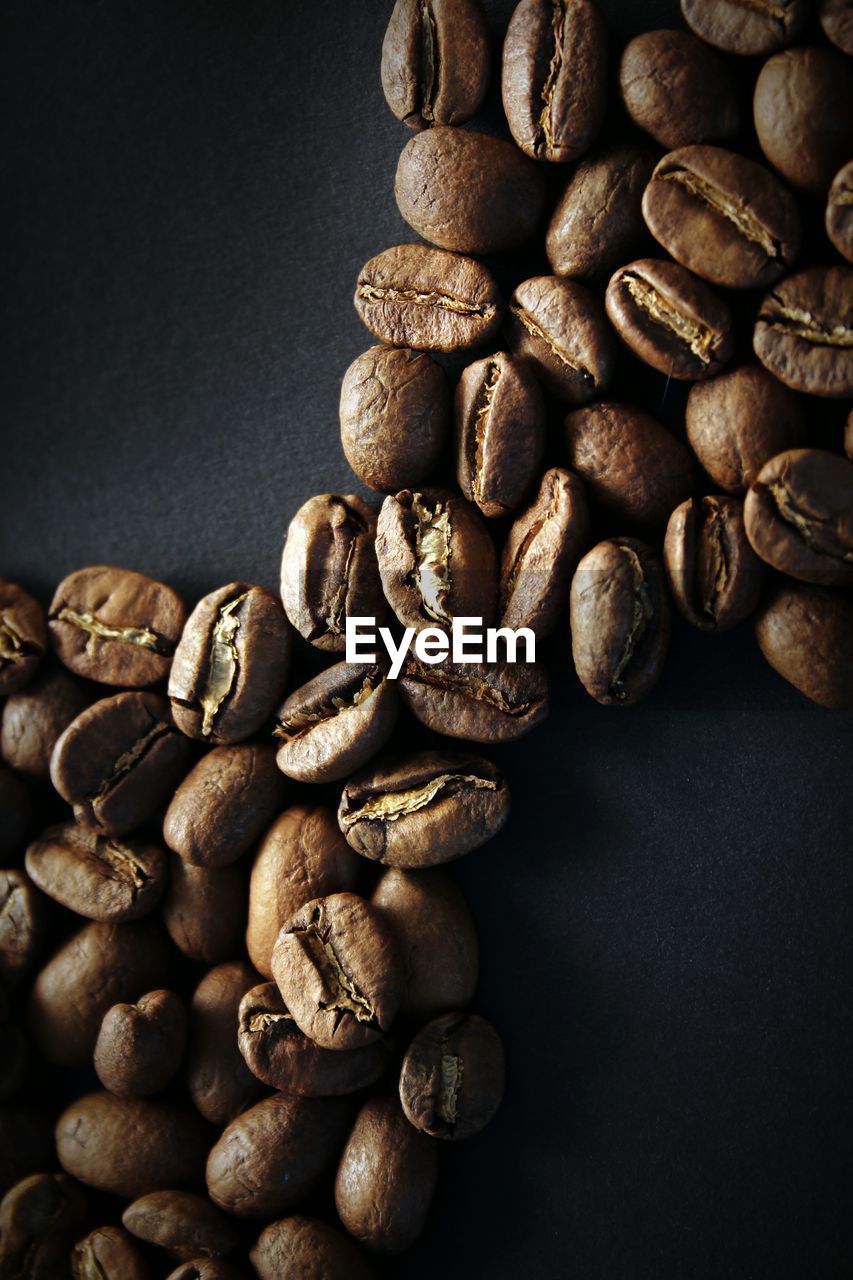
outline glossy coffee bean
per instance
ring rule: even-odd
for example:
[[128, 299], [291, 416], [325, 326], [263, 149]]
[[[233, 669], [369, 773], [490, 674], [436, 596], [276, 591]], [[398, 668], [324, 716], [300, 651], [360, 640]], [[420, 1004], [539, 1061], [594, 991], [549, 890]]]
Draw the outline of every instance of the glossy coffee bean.
[[187, 1021], [184, 1007], [179, 997], [169, 990], [160, 989], [145, 994], [133, 1004], [121, 1003], [112, 1006], [104, 1016], [94, 1050], [94, 1068], [103, 1086], [118, 1097], [140, 1097], [159, 1092], [167, 1086], [176, 1074], [183, 1059], [187, 1038]]
[[761, 606], [755, 621], [756, 638], [765, 658], [779, 674], [812, 701], [830, 709], [853, 710], [853, 604], [843, 592], [795, 583], [780, 583]]
[[259, 1097], [262, 1091], [258, 1081], [247, 1068], [237, 1047], [237, 1028], [238, 1012], [242, 998], [257, 982], [257, 974], [247, 962], [241, 960], [221, 964], [209, 970], [201, 980], [192, 997], [189, 1016], [189, 1045], [186, 1070], [189, 1093], [198, 1111], [211, 1123], [222, 1126]]
[[85, 1212], [85, 1199], [81, 1189], [72, 1179], [60, 1174], [39, 1173], [26, 1178], [7, 1192], [0, 1203], [0, 1275], [11, 1280], [52, 1280], [68, 1273], [68, 1257], [71, 1246], [81, 1227]]
[[788, 182], [800, 189], [825, 196], [838, 169], [849, 160], [853, 143], [853, 121], [849, 107], [853, 92], [853, 70], [846, 59], [833, 49], [815, 46], [788, 50], [769, 59], [762, 69], [756, 84], [753, 107], [755, 127], [761, 147], [766, 157]]
[[538, 726], [549, 714], [549, 681], [544, 669], [523, 662], [473, 663], [458, 664], [447, 661], [432, 665], [410, 657], [398, 682], [403, 703], [421, 723], [435, 732], [480, 743], [495, 743], [512, 741]]
[[761, 302], [754, 334], [754, 350], [759, 359], [772, 374], [794, 390], [826, 398], [853, 396], [853, 270], [845, 267], [807, 269], [779, 283]]
[[7, 990], [14, 990], [32, 970], [47, 941], [49, 921], [44, 899], [25, 871], [14, 869], [0, 870], [0, 979]]
[[613, 376], [616, 348], [600, 304], [596, 297], [581, 284], [559, 277], [542, 276], [529, 279], [516, 288], [509, 305], [506, 329], [510, 349], [515, 356], [531, 365], [547, 390], [559, 399], [570, 404], [586, 403], [605, 391]]
[[29, 779], [40, 782], [49, 781], [50, 758], [56, 741], [62, 732], [92, 701], [88, 691], [62, 668], [48, 666], [40, 671], [24, 690], [8, 696], [3, 706], [0, 733], [0, 753], [7, 764]]
[[664, 560], [671, 591], [679, 613], [700, 630], [720, 632], [731, 628], [754, 612], [758, 604], [764, 579], [764, 566], [750, 546], [744, 527], [742, 502], [732, 497], [709, 496], [685, 502], [674, 510], [668, 524], [664, 546]]
[[0, 577], [0, 696], [14, 694], [26, 686], [34, 676], [46, 652], [48, 637], [44, 610], [38, 602], [15, 583]]
[[[829, 193], [825, 221], [827, 233], [837, 251], [849, 262], [853, 263], [853, 160], [836, 174]], [[851, 14], [851, 25], [853, 28], [853, 14]]]
[[503, 1098], [505, 1081], [505, 1065], [503, 1045], [495, 1029], [481, 1016], [469, 1014], [447, 1013], [424, 1026], [411, 1043], [403, 1060], [399, 1083], [400, 1102], [407, 1119], [418, 1129], [432, 1137], [454, 1141], [472, 1136], [485, 1128], [494, 1116]]
[[681, 0], [682, 13], [695, 34], [721, 50], [743, 56], [765, 56], [775, 52], [789, 44], [801, 33], [809, 17], [807, 0], [762, 0], [746, 3], [741, 0]]
[[55, 1157], [52, 1122], [44, 1112], [16, 1100], [5, 1106], [0, 1106], [0, 1195], [3, 1195], [25, 1177], [51, 1167], [55, 1164]]
[[396, 117], [412, 128], [460, 124], [475, 114], [487, 91], [491, 62], [491, 50], [487, 18], [479, 0], [396, 0], [383, 41], [381, 63], [381, 79], [386, 102]]
[[828, 39], [846, 54], [853, 56], [853, 9], [850, 4], [850, 0], [818, 0], [819, 17], [824, 32]]
[[622, 263], [634, 257], [646, 237], [641, 208], [643, 193], [655, 167], [655, 153], [632, 146], [616, 145], [600, 151], [583, 160], [575, 169], [553, 214], [546, 236], [546, 250], [551, 267], [556, 275], [586, 280], [609, 275]]
[[76, 1244], [71, 1253], [71, 1274], [75, 1280], [151, 1280], [151, 1274], [140, 1248], [128, 1232], [116, 1226], [104, 1226], [95, 1229]]
[[32, 823], [33, 813], [33, 805], [28, 788], [22, 779], [13, 770], [0, 765], [0, 856], [18, 861]]
[[853, 586], [853, 462], [828, 451], [816, 449], [797, 449], [778, 455], [764, 466], [746, 496], [744, 513], [747, 534], [756, 552], [774, 568], [798, 580], [828, 586]]
[[619, 70], [619, 84], [622, 101], [632, 121], [668, 150], [694, 144], [731, 140], [737, 133], [741, 124], [735, 83], [727, 63], [690, 32], [664, 29], [648, 31], [634, 38], [624, 50]]
[[30, 879], [46, 895], [85, 918], [113, 923], [136, 919], [151, 912], [159, 901], [166, 887], [168, 869], [165, 849], [151, 842], [103, 836], [74, 822], [64, 822], [49, 828], [27, 848], [25, 863]]
[[361, 1252], [342, 1232], [322, 1221], [294, 1215], [272, 1223], [263, 1229], [249, 1256], [260, 1280], [308, 1280], [308, 1276], [327, 1280], [373, 1280], [375, 1274], [373, 1268]]
[[185, 1190], [161, 1190], [148, 1193], [134, 1200], [122, 1213], [122, 1224], [133, 1236], [149, 1244], [165, 1250], [177, 1258], [188, 1261], [198, 1256], [213, 1256], [226, 1255], [236, 1247], [238, 1240], [237, 1226], [206, 1198]]
[[236, 865], [217, 867], [198, 866], [188, 863], [178, 856], [172, 855], [170, 860], [169, 885], [163, 904], [163, 921], [175, 946], [192, 960], [210, 964], [225, 961], [240, 953], [246, 910], [247, 891], [243, 869]]
[[544, 402], [535, 376], [524, 363], [505, 353], [499, 352], [467, 367], [461, 375], [455, 397], [456, 475], [462, 494], [488, 517], [506, 516], [521, 504], [539, 471], [545, 444], [546, 416]]

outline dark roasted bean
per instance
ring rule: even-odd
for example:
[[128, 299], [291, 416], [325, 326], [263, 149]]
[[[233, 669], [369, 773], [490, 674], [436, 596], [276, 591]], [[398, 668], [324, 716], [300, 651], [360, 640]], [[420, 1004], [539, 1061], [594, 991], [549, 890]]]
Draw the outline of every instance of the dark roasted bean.
[[165, 891], [168, 868], [166, 852], [161, 846], [147, 841], [125, 839], [121, 841], [68, 821], [49, 828], [27, 848], [26, 867], [32, 881], [47, 895], [85, 918], [113, 923], [136, 919], [152, 911]]
[[246, 961], [235, 961], [213, 967], [202, 979], [192, 997], [189, 1020], [189, 1047], [187, 1057], [187, 1086], [196, 1108], [211, 1123], [222, 1126], [259, 1097], [263, 1091], [257, 1080], [247, 1068], [237, 1047], [237, 1020], [241, 999], [257, 982], [258, 975]]
[[150, 1280], [150, 1273], [141, 1251], [130, 1235], [120, 1227], [104, 1226], [95, 1229], [74, 1246], [71, 1257], [72, 1274], [75, 1280]]
[[0, 696], [12, 694], [25, 687], [34, 676], [47, 648], [47, 626], [44, 611], [40, 604], [15, 583], [0, 577]]
[[655, 167], [655, 154], [632, 146], [612, 146], [587, 158], [575, 169], [553, 214], [546, 237], [548, 259], [555, 274], [583, 280], [611, 274], [621, 263], [632, 258], [644, 243], [645, 229], [641, 209], [642, 195]]
[[517, 357], [530, 363], [546, 388], [559, 399], [570, 404], [584, 404], [604, 392], [613, 377], [616, 347], [598, 299], [581, 284], [554, 275], [530, 278], [517, 287], [510, 302], [506, 328], [510, 349]]
[[396, 117], [412, 128], [460, 124], [475, 114], [486, 93], [490, 74], [491, 50], [487, 20], [480, 0], [396, 0], [382, 45], [381, 78], [386, 102]]
[[622, 101], [632, 121], [668, 150], [694, 144], [732, 140], [741, 125], [735, 82], [726, 62], [693, 34], [678, 30], [656, 30], [646, 32], [632, 40], [624, 50], [619, 70], [619, 81]]
[[134, 1200], [122, 1213], [122, 1224], [138, 1239], [163, 1249], [180, 1259], [188, 1261], [197, 1256], [224, 1255], [232, 1251], [238, 1243], [236, 1224], [206, 1198], [184, 1190], [161, 1190], [148, 1193]]
[[81, 1189], [72, 1179], [60, 1174], [39, 1173], [24, 1179], [6, 1193], [0, 1205], [0, 1275], [6, 1280], [54, 1280], [68, 1274], [68, 1256], [72, 1243], [81, 1227], [85, 1211], [85, 1201]]
[[0, 980], [8, 990], [14, 989], [32, 969], [45, 944], [49, 923], [45, 908], [45, 900], [24, 871], [15, 869], [0, 870]]
[[800, 34], [808, 19], [808, 0], [680, 0], [684, 17], [694, 32], [709, 43], [724, 51], [738, 55], [759, 56], [771, 54], [791, 43]]
[[842, 710], [853, 710], [853, 603], [843, 592], [797, 583], [780, 583], [761, 606], [755, 621], [756, 636], [764, 657], [779, 674], [807, 697], [824, 707]]
[[847, 261], [853, 263], [853, 160], [842, 168], [836, 175], [829, 193], [825, 219], [827, 233], [834, 246]]
[[160, 989], [145, 994], [135, 1004], [121, 1003], [112, 1006], [103, 1017], [94, 1051], [94, 1066], [101, 1083], [112, 1093], [120, 1097], [139, 1097], [160, 1092], [175, 1076], [183, 1059], [187, 1037], [187, 1022], [184, 1007], [178, 996], [168, 990]]
[[758, 603], [764, 578], [763, 565], [749, 544], [744, 527], [742, 502], [733, 497], [710, 496], [685, 502], [672, 513], [667, 529], [664, 547], [664, 557], [669, 583], [676, 605], [683, 616], [696, 627], [708, 631], [725, 631], [753, 613]]
[[832, 49], [816, 46], [789, 50], [775, 55], [766, 62], [757, 80], [754, 97], [754, 122], [761, 148], [769, 161], [791, 184], [806, 191], [825, 196], [838, 169], [849, 160], [853, 146], [853, 114], [849, 109], [853, 96], [853, 73], [848, 60]]
[[163, 905], [163, 919], [172, 941], [190, 959], [211, 964], [229, 960], [240, 953], [246, 910], [247, 892], [243, 869], [235, 865], [210, 867], [191, 864], [173, 854], [170, 861], [170, 883]]
[[426, 664], [411, 656], [407, 661], [400, 681], [400, 692], [404, 703], [418, 720], [432, 730], [450, 737], [465, 739], [481, 743], [497, 743], [515, 740], [540, 724], [547, 716], [549, 708], [549, 680], [543, 669], [522, 662]]
[[47, 782], [50, 776], [50, 758], [56, 741], [62, 732], [91, 702], [88, 692], [60, 667], [41, 670], [27, 688], [7, 698], [3, 707], [0, 747], [4, 761], [18, 772], [36, 781]]
[[308, 1280], [309, 1276], [327, 1280], [373, 1280], [375, 1274], [373, 1268], [361, 1252], [342, 1232], [322, 1221], [305, 1217], [293, 1216], [269, 1224], [261, 1233], [249, 1256], [260, 1280]]
[[400, 1100], [406, 1117], [416, 1128], [433, 1137], [453, 1141], [467, 1138], [481, 1131], [491, 1121], [503, 1098], [505, 1081], [505, 1062], [502, 1041], [491, 1024], [477, 1014], [447, 1013], [424, 1026], [411, 1043], [403, 1060], [399, 1084]]
[[853, 56], [853, 7], [848, 0], [818, 0], [820, 22], [828, 39], [846, 54]]
[[793, 389], [821, 397], [836, 398], [853, 396], [853, 271], [847, 266], [806, 270], [779, 283], [762, 301], [754, 333], [754, 348], [758, 357], [771, 373]]

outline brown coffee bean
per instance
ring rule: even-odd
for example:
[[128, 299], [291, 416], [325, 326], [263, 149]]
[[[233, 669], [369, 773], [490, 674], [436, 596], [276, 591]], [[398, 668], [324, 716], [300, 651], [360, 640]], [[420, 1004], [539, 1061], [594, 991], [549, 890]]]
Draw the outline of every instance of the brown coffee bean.
[[655, 167], [655, 154], [630, 146], [619, 145], [607, 148], [586, 159], [576, 167], [554, 212], [547, 233], [545, 249], [554, 274], [585, 280], [612, 273], [620, 264], [633, 257], [645, 240], [645, 227], [641, 210], [642, 195]]
[[853, 56], [853, 10], [849, 0], [819, 0], [818, 7], [820, 20], [824, 33], [830, 41], [847, 54]]
[[0, 696], [14, 694], [26, 686], [35, 674], [46, 652], [48, 639], [45, 614], [40, 604], [15, 583], [0, 577]]
[[107, 566], [94, 566], [76, 571], [64, 579], [57, 588], [48, 612], [53, 647], [63, 664], [78, 675], [109, 685], [136, 688], [154, 684], [166, 677], [186, 619], [186, 610], [182, 600], [171, 588], [134, 571]]
[[443, 369], [427, 353], [378, 344], [356, 358], [345, 373], [341, 389], [340, 416], [342, 446], [349, 465], [365, 484], [383, 493], [391, 493], [424, 480], [434, 468], [440, 457], [449, 428], [451, 405], [448, 383]]
[[809, 17], [807, 0], [738, 0], [681, 0], [682, 13], [693, 31], [705, 41], [724, 51], [738, 55], [759, 56], [773, 53], [791, 43], [801, 33]]
[[523, 152], [535, 159], [556, 162], [571, 161], [587, 150], [599, 132], [605, 114], [607, 79], [607, 27], [602, 13], [593, 0], [520, 0], [512, 14], [503, 48], [502, 92], [504, 109], [514, 139]]
[[438, 1145], [414, 1128], [405, 1117], [397, 1098], [373, 1098], [365, 1103], [357, 1117], [339, 1163], [335, 1185], [335, 1202], [341, 1221], [350, 1234], [371, 1250], [383, 1254], [396, 1254], [408, 1249], [422, 1232], [432, 1200], [438, 1175]]
[[648, 414], [629, 405], [602, 402], [572, 412], [564, 419], [569, 464], [583, 479], [587, 492], [601, 508], [614, 518], [630, 523], [651, 526], [664, 524], [674, 508], [692, 493], [696, 486], [696, 470], [688, 451], [680, 441]]
[[134, 1200], [122, 1213], [122, 1224], [133, 1236], [149, 1244], [165, 1250], [180, 1259], [188, 1261], [197, 1256], [224, 1255], [232, 1251], [238, 1243], [238, 1233], [236, 1227], [225, 1214], [207, 1199], [188, 1191], [176, 1190], [161, 1190], [148, 1193]]
[[708, 631], [723, 631], [731, 628], [754, 612], [759, 600], [764, 578], [764, 566], [749, 544], [744, 527], [742, 502], [732, 497], [709, 496], [684, 502], [672, 514], [667, 529], [664, 547], [664, 559], [669, 583], [678, 611], [697, 628]]
[[853, 395], [853, 271], [845, 267], [808, 269], [779, 283], [762, 301], [754, 333], [754, 348], [757, 356], [769, 371], [792, 389], [827, 398], [838, 398]]
[[247, 1068], [237, 1047], [238, 1012], [242, 998], [257, 982], [258, 976], [251, 966], [242, 960], [213, 967], [202, 979], [192, 997], [189, 1022], [189, 1049], [187, 1057], [187, 1081], [189, 1092], [198, 1111], [210, 1122], [222, 1126], [259, 1097], [263, 1091], [258, 1081]]
[[283, 1000], [276, 984], [272, 982], [253, 987], [242, 999], [238, 1016], [238, 1046], [246, 1064], [257, 1078], [274, 1089], [311, 1097], [340, 1096], [358, 1091], [374, 1083], [384, 1074], [390, 1059], [390, 1044], [381, 1039], [359, 1048], [349, 1050], [329, 1049], [319, 1046], [300, 1030]]
[[616, 355], [616, 348], [599, 300], [581, 284], [556, 276], [540, 276], [525, 281], [516, 288], [509, 305], [506, 328], [510, 349], [519, 359], [529, 362], [547, 390], [565, 403], [583, 404], [604, 392], [612, 379]]
[[4, 1196], [8, 1190], [27, 1176], [54, 1165], [55, 1159], [52, 1122], [43, 1114], [17, 1100], [9, 1106], [0, 1106], [0, 1196]]
[[[826, 231], [835, 248], [849, 262], [853, 263], [853, 160], [836, 173], [829, 194], [825, 218]], [[851, 12], [851, 27], [853, 27], [853, 12]]]
[[812, 701], [830, 709], [853, 710], [853, 603], [843, 592], [789, 582], [779, 584], [760, 608], [755, 623], [755, 632], [761, 651], [774, 670]]
[[587, 692], [603, 705], [626, 706], [638, 702], [650, 692], [660, 676], [669, 641], [670, 614], [663, 567], [654, 551], [643, 543], [629, 538], [616, 538], [598, 544], [580, 561], [571, 586], [572, 651], [577, 675]]
[[88, 692], [60, 667], [41, 669], [25, 690], [7, 697], [2, 712], [2, 728], [0, 732], [0, 753], [7, 764], [33, 781], [45, 782], [49, 780], [50, 758], [56, 741], [62, 731], [92, 702]]
[[44, 899], [27, 874], [20, 869], [0, 870], [0, 981], [10, 990], [14, 989], [32, 969], [45, 944], [49, 922]]
[[61, 1174], [39, 1173], [24, 1179], [6, 1193], [0, 1205], [0, 1275], [6, 1280], [54, 1280], [68, 1274], [68, 1256], [71, 1245], [81, 1226], [85, 1211], [85, 1201], [81, 1189], [69, 1178]]
[[244, 870], [236, 865], [213, 867], [191, 865], [175, 854], [170, 859], [169, 888], [163, 904], [163, 920], [173, 943], [190, 959], [210, 964], [222, 962], [239, 954], [242, 949], [242, 935], [246, 917], [247, 889]]
[[740, 129], [740, 115], [735, 83], [727, 63], [692, 33], [678, 30], [653, 30], [639, 35], [628, 44], [623, 53], [619, 70], [619, 82], [622, 101], [632, 121], [668, 150], [695, 144], [733, 139]]
[[734, 348], [731, 312], [707, 285], [677, 263], [654, 259], [641, 259], [617, 271], [608, 285], [606, 296], [607, 314], [623, 341], [636, 356], [665, 375], [680, 380], [697, 381], [716, 375], [729, 360]]
[[242, 583], [231, 583], [205, 596], [191, 613], [176, 650], [169, 679], [169, 696], [176, 725], [188, 736], [220, 745], [238, 742], [256, 732], [269, 717], [284, 689], [289, 665], [290, 635], [281, 605], [269, 591]]
[[18, 862], [22, 845], [25, 841], [32, 822], [33, 808], [29, 791], [23, 780], [11, 770], [0, 765], [0, 856], [13, 858]]
[[273, 976], [284, 1001], [299, 1028], [317, 1044], [328, 1049], [357, 1049], [379, 1039], [392, 1025], [400, 1004], [403, 982], [396, 942], [382, 918], [365, 900], [351, 893], [338, 893], [306, 903], [282, 928], [274, 947], [272, 961]]
[[509, 789], [498, 767], [474, 754], [446, 751], [424, 751], [399, 763], [382, 764], [354, 775], [344, 788], [338, 812], [339, 825], [350, 845], [366, 858], [392, 866], [408, 868], [428, 867], [449, 861], [482, 845], [501, 829], [509, 815]]
[[838, 169], [849, 160], [853, 144], [853, 115], [849, 109], [853, 91], [853, 70], [846, 59], [834, 50], [823, 47], [807, 47], [789, 50], [775, 55], [766, 62], [759, 75], [754, 94], [754, 122], [760, 145], [766, 157], [788, 182], [800, 189], [825, 196]]
[[482, 743], [512, 742], [536, 727], [547, 717], [549, 709], [549, 680], [544, 670], [522, 662], [425, 664], [416, 658], [408, 658], [399, 682], [401, 696], [405, 705], [420, 722], [437, 733]]
[[113, 923], [136, 919], [152, 911], [165, 891], [168, 872], [167, 854], [160, 845], [137, 839], [120, 841], [69, 821], [50, 827], [27, 848], [25, 863], [30, 878], [46, 895], [85, 918]]
[[197, 1183], [202, 1174], [211, 1133], [200, 1118], [171, 1104], [140, 1099], [120, 1099], [107, 1092], [95, 1092], [80, 1098], [70, 1104], [60, 1117], [56, 1127], [57, 1154], [63, 1169], [81, 1182], [98, 1190], [130, 1198], [153, 1191]]
[[277, 1092], [245, 1111], [230, 1123], [210, 1152], [207, 1164], [207, 1187], [212, 1200], [222, 1209], [239, 1218], [273, 1218], [287, 1212], [314, 1191], [333, 1165], [346, 1133], [349, 1111], [344, 1099], [311, 1099]]
[[135, 1004], [121, 1003], [112, 1006], [103, 1017], [94, 1051], [94, 1068], [103, 1086], [118, 1097], [140, 1097], [160, 1092], [175, 1076], [183, 1060], [187, 1038], [187, 1021], [184, 1007], [179, 997], [169, 990], [160, 989], [143, 995]]
[[765, 463], [776, 454], [805, 443], [809, 434], [805, 402], [759, 365], [744, 365], [692, 387], [687, 401], [686, 422], [688, 440], [698, 460], [715, 483], [729, 493], [743, 497]]
[[488, 23], [480, 0], [396, 0], [382, 44], [381, 79], [386, 102], [396, 117], [412, 128], [460, 124], [475, 114], [485, 96], [490, 75], [491, 53]]
[[71, 1256], [71, 1273], [75, 1280], [150, 1280], [150, 1273], [139, 1247], [129, 1234], [121, 1228], [110, 1226], [103, 1226], [92, 1231], [74, 1246]]
[[30, 1058], [27, 1040], [23, 1031], [16, 1024], [0, 1024], [0, 1101], [8, 1100], [20, 1091], [26, 1079]]
[[400, 1101], [407, 1119], [418, 1129], [436, 1138], [456, 1141], [472, 1136], [487, 1126], [500, 1106], [504, 1094], [505, 1066], [503, 1045], [495, 1029], [482, 1016], [449, 1012], [424, 1026], [411, 1043], [403, 1060], [399, 1084]]
[[260, 1280], [306, 1280], [310, 1277], [320, 1277], [324, 1280], [374, 1280], [375, 1272], [365, 1257], [344, 1234], [328, 1224], [315, 1219], [293, 1216], [270, 1224], [261, 1233], [249, 1257]]
[[408, 244], [387, 249], [367, 262], [359, 275], [354, 300], [356, 310], [369, 331], [379, 340], [396, 346], [447, 352], [464, 351], [485, 343], [495, 334], [503, 317], [503, 304], [497, 284], [487, 269], [473, 259], [419, 244]]
[[232, 1263], [220, 1258], [201, 1257], [182, 1263], [167, 1275], [166, 1280], [247, 1280], [246, 1273]]
[[307, 901], [333, 893], [357, 890], [364, 867], [342, 837], [333, 813], [325, 808], [300, 805], [290, 807], [275, 821], [258, 850], [251, 873], [246, 948], [255, 967], [266, 979], [272, 976], [272, 951], [281, 928]]
[[752, 546], [766, 563], [798, 580], [828, 586], [853, 586], [853, 462], [828, 451], [816, 449], [796, 449], [776, 456], [764, 466], [746, 497], [744, 510], [746, 531]]

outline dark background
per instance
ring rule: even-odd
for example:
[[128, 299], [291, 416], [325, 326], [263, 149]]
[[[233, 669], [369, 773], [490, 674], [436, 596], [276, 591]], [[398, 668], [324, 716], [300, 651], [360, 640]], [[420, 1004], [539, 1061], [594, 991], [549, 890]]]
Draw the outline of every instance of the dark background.
[[[576, 683], [565, 636], [550, 646], [556, 680], [551, 721], [527, 740], [494, 753], [507, 768], [516, 804], [504, 834], [457, 866], [482, 935], [481, 1007], [507, 1041], [511, 1089], [491, 1130], [445, 1155], [438, 1199], [423, 1240], [387, 1274], [410, 1277], [577, 1277], [581, 1280], [820, 1280], [851, 1275], [853, 1121], [850, 1108], [853, 722], [809, 704], [763, 663], [747, 626], [725, 637], [704, 637], [679, 624], [666, 672], [650, 701], [628, 712], [600, 709]], [[171, 582], [191, 599], [235, 577], [275, 587], [282, 536], [293, 511], [313, 492], [354, 487], [338, 442], [338, 390], [345, 366], [371, 342], [350, 305], [358, 267], [382, 247], [414, 237], [399, 219], [391, 190], [397, 155], [409, 134], [386, 110], [379, 82], [380, 46], [391, 0], [56, 0], [6, 0], [0, 26], [4, 194], [0, 203], [3, 249], [1, 570], [47, 600], [60, 577], [85, 563], [121, 563]], [[678, 427], [684, 395], [623, 359], [617, 389]], [[639, 29], [678, 22], [676, 3], [605, 2], [618, 46]], [[510, 1], [487, 4], [497, 31], [506, 24]], [[509, 287], [531, 271], [504, 262], [497, 267]]]

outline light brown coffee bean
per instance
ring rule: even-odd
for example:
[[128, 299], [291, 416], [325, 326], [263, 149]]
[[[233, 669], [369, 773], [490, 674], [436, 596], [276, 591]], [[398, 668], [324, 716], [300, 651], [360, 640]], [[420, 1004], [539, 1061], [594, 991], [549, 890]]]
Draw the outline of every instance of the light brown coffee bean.
[[15, 583], [0, 577], [0, 696], [12, 695], [25, 687], [34, 676], [47, 650], [48, 633], [44, 610], [38, 602]]
[[188, 1191], [178, 1190], [161, 1190], [148, 1193], [134, 1200], [122, 1213], [122, 1222], [125, 1228], [140, 1240], [165, 1250], [177, 1258], [188, 1261], [197, 1256], [226, 1255], [234, 1249], [238, 1242], [237, 1228], [222, 1211], [205, 1198]]
[[223, 1126], [264, 1092], [259, 1082], [246, 1067], [237, 1045], [238, 1015], [241, 1000], [247, 991], [257, 984], [258, 975], [246, 961], [234, 961], [214, 967], [203, 977], [192, 997], [189, 1020], [189, 1048], [187, 1056], [187, 1086], [196, 1108], [209, 1122]]
[[143, 995], [135, 1004], [121, 1003], [112, 1006], [104, 1016], [95, 1046], [93, 1058], [95, 1070], [104, 1087], [118, 1097], [140, 1097], [160, 1092], [175, 1076], [183, 1059], [187, 1038], [187, 1021], [184, 1007], [179, 997], [169, 990], [160, 989]]
[[617, 349], [598, 299], [581, 284], [556, 276], [540, 276], [525, 281], [516, 288], [509, 305], [506, 328], [509, 347], [514, 355], [531, 365], [547, 390], [567, 404], [583, 404], [602, 394], [612, 379]]
[[160, 845], [138, 839], [108, 837], [69, 820], [51, 827], [27, 848], [25, 861], [28, 875], [42, 892], [83, 917], [116, 924], [141, 917], [154, 910], [166, 887], [168, 868], [166, 851]]
[[395, 116], [411, 128], [427, 128], [433, 125], [459, 125], [475, 114], [486, 93], [490, 73], [491, 49], [487, 19], [480, 0], [396, 0], [382, 44], [381, 77], [385, 99]]
[[222, 962], [239, 954], [242, 949], [242, 934], [246, 917], [247, 888], [243, 869], [236, 865], [212, 867], [191, 865], [173, 853], [170, 858], [169, 886], [163, 905], [163, 921], [173, 942], [183, 954], [194, 960], [210, 964]]
[[759, 600], [764, 580], [764, 566], [749, 544], [744, 527], [742, 504], [737, 498], [713, 496], [688, 500], [675, 509], [668, 523], [664, 547], [664, 561], [673, 598], [681, 615], [701, 630], [720, 632], [731, 628], [754, 612]]

